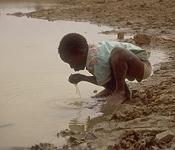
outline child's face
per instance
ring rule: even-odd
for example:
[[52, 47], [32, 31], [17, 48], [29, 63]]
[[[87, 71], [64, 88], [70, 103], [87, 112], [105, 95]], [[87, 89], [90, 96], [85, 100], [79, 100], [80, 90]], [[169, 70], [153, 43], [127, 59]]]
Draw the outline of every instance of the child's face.
[[61, 56], [62, 60], [70, 65], [70, 67], [76, 71], [83, 70], [85, 67], [84, 59], [85, 60], [83, 56], [79, 54], [75, 55], [69, 56]]

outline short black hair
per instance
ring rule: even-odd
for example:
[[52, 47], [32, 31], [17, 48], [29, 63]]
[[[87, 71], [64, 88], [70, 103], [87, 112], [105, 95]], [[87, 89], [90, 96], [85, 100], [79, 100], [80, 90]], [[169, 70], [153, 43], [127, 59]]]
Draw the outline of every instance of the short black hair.
[[86, 52], [88, 51], [88, 44], [84, 36], [81, 35], [77, 33], [70, 33], [66, 35], [61, 39], [58, 49], [58, 53], [61, 55], [71, 54], [75, 54], [77, 52], [74, 52], [78, 50]]

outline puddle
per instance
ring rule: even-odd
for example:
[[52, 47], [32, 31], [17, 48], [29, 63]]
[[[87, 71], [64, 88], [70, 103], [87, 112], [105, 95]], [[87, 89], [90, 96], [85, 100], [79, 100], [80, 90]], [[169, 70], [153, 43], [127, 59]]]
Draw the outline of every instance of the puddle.
[[[22, 12], [27, 12], [35, 10], [37, 4], [30, 1], [26, 3], [0, 3], [0, 75], [1, 73], [0, 83], [0, 149], [19, 146], [30, 146], [37, 143], [44, 142], [48, 142], [56, 144], [64, 143], [64, 139], [58, 139], [56, 135], [60, 130], [67, 128], [85, 130], [86, 126], [85, 125], [89, 117], [94, 117], [98, 115], [98, 106], [96, 101], [90, 98], [94, 90], [100, 91], [102, 88], [86, 83], [80, 83], [79, 86], [81, 97], [76, 92], [75, 86], [68, 83], [68, 78], [72, 71], [67, 64], [63, 63], [59, 58], [57, 52], [58, 43], [63, 36], [64, 35], [71, 32], [77, 32], [83, 35], [88, 39], [90, 43], [95, 43], [100, 40], [117, 38], [113, 35], [97, 34], [107, 30], [112, 30], [111, 28], [104, 26], [98, 26], [90, 23], [67, 21], [58, 21], [50, 22], [45, 20], [35, 19], [24, 17], [18, 17], [6, 15], [7, 13]], [[162, 54], [156, 53], [152, 60], [157, 60], [162, 61]], [[42, 5], [42, 7], [50, 7], [49, 3], [46, 5]], [[159, 63], [158, 61], [154, 63]]]
[[155, 50], [151, 50], [150, 58], [149, 59], [151, 63], [153, 70], [153, 71], [157, 70], [160, 66], [161, 61], [162, 62], [166, 62], [168, 60], [168, 56], [163, 52], [157, 49], [153, 49]]
[[[11, 5], [8, 7], [0, 4], [0, 64], [0, 72], [1, 76], [0, 81], [0, 122], [3, 126], [0, 130], [0, 149], [4, 149], [5, 147], [26, 146], [41, 142], [60, 143], [64, 142], [56, 137], [57, 131], [68, 128], [70, 120], [73, 118], [77, 118], [77, 114], [79, 113], [78, 106], [68, 104], [75, 103], [79, 97], [76, 93], [74, 85], [69, 84], [67, 80], [72, 71], [67, 64], [63, 63], [59, 58], [57, 52], [58, 43], [64, 34], [71, 32], [79, 32], [85, 36], [93, 42], [105, 38], [107, 39], [112, 37], [96, 33], [110, 28], [106, 27], [101, 27], [88, 23], [79, 23], [68, 21], [61, 21], [49, 22], [45, 20], [41, 20], [23, 17], [7, 16], [7, 13], [32, 11], [33, 7], [26, 7], [21, 5], [16, 7]], [[88, 101], [88, 97], [92, 94], [94, 89], [101, 89], [90, 84], [80, 83], [79, 88], [82, 96], [85, 101]], [[93, 110], [87, 109], [82, 111], [88, 113]], [[78, 99], [78, 101], [83, 101], [82, 99]]]

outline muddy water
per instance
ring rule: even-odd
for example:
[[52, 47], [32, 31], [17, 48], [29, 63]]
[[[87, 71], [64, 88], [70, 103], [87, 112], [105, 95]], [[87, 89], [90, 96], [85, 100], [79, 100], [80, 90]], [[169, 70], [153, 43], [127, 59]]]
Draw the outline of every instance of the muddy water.
[[[29, 19], [25, 17], [18, 18], [18, 17], [4, 15], [7, 13], [22, 11], [23, 12], [34, 10], [33, 3], [24, 4], [20, 3], [20, 5], [13, 5], [11, 4], [1, 5], [0, 12], [0, 71], [0, 139], [0, 147], [25, 146], [40, 142], [62, 142], [57, 139], [56, 132], [69, 126], [68, 124], [72, 118], [80, 118], [80, 112], [79, 107], [82, 105], [78, 105], [79, 101], [87, 101], [87, 99], [97, 87], [91, 85], [82, 83], [78, 86], [81, 90], [82, 99], [76, 93], [75, 87], [67, 82], [68, 76], [73, 72], [68, 65], [63, 63], [59, 58], [57, 54], [57, 48], [59, 41], [64, 34], [71, 32], [80, 32], [92, 41], [96, 41], [105, 38], [111, 38], [108, 36], [97, 34], [97, 33], [110, 28], [106, 27], [100, 27], [87, 23], [80, 23], [60, 21], [54, 22], [50, 22], [42, 20], [33, 19]], [[92, 113], [91, 109], [84, 109], [83, 112], [87, 114]]]
[[[41, 142], [60, 143], [64, 143], [64, 140], [56, 138], [56, 134], [59, 130], [67, 128], [73, 124], [77, 124], [77, 120], [85, 120], [88, 116], [98, 115], [90, 107], [95, 104], [95, 100], [89, 99], [95, 89], [100, 90], [100, 88], [90, 84], [81, 83], [79, 87], [81, 94], [81, 98], [76, 92], [75, 86], [68, 83], [67, 80], [69, 75], [73, 72], [68, 65], [63, 63], [59, 58], [57, 54], [57, 48], [59, 41], [64, 34], [71, 32], [79, 32], [89, 39], [89, 42], [94, 43], [100, 40], [115, 38], [115, 35], [109, 35], [97, 34], [100, 32], [108, 30], [112, 30], [108, 27], [102, 26], [100, 27], [89, 23], [85, 23], [65, 21], [59, 21], [51, 22], [23, 17], [18, 17], [6, 15], [6, 13], [19, 12], [28, 12], [43, 7], [49, 7], [55, 4], [55, 3], [40, 4], [29, 1], [25, 3], [8, 3], [6, 2], [0, 3], [0, 149], [17, 146], [29, 146], [33, 144]], [[153, 56], [153, 60], [157, 60], [155, 63], [164, 58], [164, 54], [156, 55], [157, 59]], [[86, 105], [88, 107], [82, 107], [82, 105]]]

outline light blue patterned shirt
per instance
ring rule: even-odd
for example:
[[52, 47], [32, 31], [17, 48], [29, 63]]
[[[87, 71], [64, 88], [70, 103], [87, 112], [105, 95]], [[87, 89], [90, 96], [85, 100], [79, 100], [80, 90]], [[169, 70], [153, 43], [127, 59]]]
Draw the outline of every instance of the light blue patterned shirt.
[[128, 50], [132, 52], [138, 57], [142, 60], [148, 60], [149, 56], [149, 54], [143, 49], [137, 46], [130, 43], [113, 41], [101, 41], [95, 46], [90, 47], [89, 50], [86, 65], [86, 69], [95, 76], [97, 81], [98, 85], [103, 85], [110, 81], [111, 77], [111, 69], [109, 60], [110, 58], [111, 53], [114, 48], [123, 48]]

